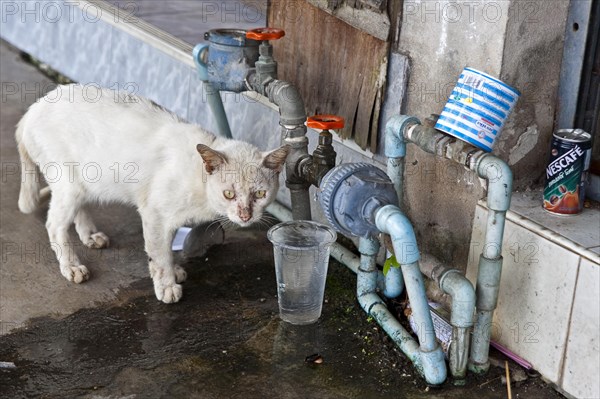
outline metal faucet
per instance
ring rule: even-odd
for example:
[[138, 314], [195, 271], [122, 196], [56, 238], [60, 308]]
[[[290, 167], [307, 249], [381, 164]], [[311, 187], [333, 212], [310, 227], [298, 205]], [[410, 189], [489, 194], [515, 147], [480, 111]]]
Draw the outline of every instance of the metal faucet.
[[321, 129], [319, 136], [319, 142], [317, 147], [311, 156], [307, 155], [298, 161], [298, 173], [304, 180], [317, 187], [319, 187], [322, 179], [328, 171], [335, 167], [336, 155], [332, 145], [333, 139], [330, 129], [340, 129], [344, 127], [344, 119], [338, 116], [332, 115], [317, 115], [307, 118], [307, 126], [314, 129]]

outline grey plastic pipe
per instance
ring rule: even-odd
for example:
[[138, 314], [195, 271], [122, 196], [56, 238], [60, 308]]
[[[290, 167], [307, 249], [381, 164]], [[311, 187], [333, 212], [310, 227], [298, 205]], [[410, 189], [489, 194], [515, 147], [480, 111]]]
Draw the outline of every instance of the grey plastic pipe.
[[446, 368], [443, 352], [437, 341], [426, 294], [423, 278], [418, 263], [420, 257], [413, 228], [410, 222], [397, 206], [391, 205], [386, 205], [377, 210], [375, 216], [375, 223], [379, 231], [390, 235], [396, 258], [401, 265], [404, 281], [410, 302], [414, 319], [417, 326], [417, 334], [419, 338], [419, 349], [423, 374], [427, 382], [437, 385], [443, 383], [446, 378]]
[[415, 144], [425, 151], [455, 161], [472, 170], [480, 177], [486, 180], [488, 188], [487, 205], [489, 210], [483, 251], [480, 257], [476, 288], [476, 298], [477, 320], [475, 324], [468, 369], [480, 373], [489, 370], [489, 362], [488, 358], [489, 350], [490, 332], [493, 316], [497, 303], [502, 264], [502, 241], [504, 230], [506, 212], [509, 208], [512, 191], [512, 172], [506, 162], [460, 141], [449, 137], [434, 129], [423, 126], [412, 117], [400, 115], [390, 120], [390, 134], [394, 134], [394, 140], [399, 141], [407, 140]]
[[502, 245], [505, 223], [506, 213], [510, 207], [513, 177], [512, 172], [506, 162], [492, 155], [487, 154], [479, 159], [474, 168], [479, 177], [486, 179], [488, 186], [488, 195], [487, 199], [488, 217], [483, 251], [480, 257], [476, 288], [476, 295], [477, 319], [473, 331], [473, 338], [469, 363], [469, 370], [479, 373], [486, 372], [489, 368], [489, 346], [493, 316], [494, 311], [497, 305], [503, 258], [502, 257]]
[[[469, 330], [473, 324], [475, 304], [475, 293], [472, 285], [465, 276], [446, 267], [436, 276], [431, 273], [427, 273], [421, 265], [421, 269], [426, 276], [435, 280], [442, 291], [451, 296], [452, 300], [451, 318], [452, 332], [452, 342], [449, 354], [450, 362], [450, 370], [456, 384], [460, 384], [466, 376], [469, 347]], [[410, 141], [417, 145], [426, 152], [439, 155], [437, 149], [439, 143], [449, 142], [446, 136], [434, 129], [430, 129], [420, 126], [420, 121], [414, 117], [403, 115], [397, 115], [390, 118], [386, 125], [385, 154], [388, 158], [388, 174], [398, 189], [402, 190], [402, 173], [404, 166], [404, 157], [406, 153], [406, 140]], [[398, 197], [403, 198], [403, 191], [398, 191]]]
[[418, 119], [414, 117], [408, 117], [397, 115], [390, 118], [386, 124], [386, 132], [384, 144], [384, 152], [387, 159], [387, 173], [393, 184], [398, 197], [398, 206], [403, 211], [403, 196], [404, 160], [406, 153], [406, 144], [403, 135], [398, 133], [403, 131], [409, 125], [420, 123]]
[[464, 385], [468, 363], [470, 339], [470, 329], [473, 325], [476, 299], [474, 287], [467, 278], [459, 271], [443, 264], [437, 259], [430, 255], [423, 254], [420, 264], [421, 272], [427, 277], [437, 282], [442, 291], [450, 295], [452, 299], [451, 308], [452, 342], [449, 349], [450, 369], [454, 385]]
[[[408, 333], [395, 317], [390, 313], [382, 299], [376, 293], [378, 271], [375, 260], [380, 245], [377, 240], [364, 238], [360, 238], [359, 247], [359, 252], [361, 253], [360, 264], [357, 275], [357, 297], [360, 305], [366, 313], [373, 317], [399, 348], [411, 361], [419, 372], [425, 376], [425, 372], [421, 360], [421, 355], [419, 345], [409, 332]], [[427, 376], [426, 381], [430, 382]]]

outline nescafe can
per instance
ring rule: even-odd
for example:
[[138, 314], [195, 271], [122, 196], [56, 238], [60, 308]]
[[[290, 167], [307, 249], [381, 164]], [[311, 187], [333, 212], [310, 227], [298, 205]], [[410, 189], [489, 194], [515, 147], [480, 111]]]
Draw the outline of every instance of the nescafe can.
[[585, 193], [591, 157], [591, 135], [581, 129], [559, 129], [553, 136], [551, 144], [551, 153], [548, 165], [546, 169], [546, 182], [543, 194], [543, 208], [549, 212], [560, 215], [571, 215], [580, 213], [583, 208]]

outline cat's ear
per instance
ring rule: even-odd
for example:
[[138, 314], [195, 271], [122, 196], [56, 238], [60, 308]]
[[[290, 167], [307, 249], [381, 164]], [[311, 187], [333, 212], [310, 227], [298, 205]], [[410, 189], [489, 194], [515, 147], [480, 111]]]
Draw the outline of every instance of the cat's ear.
[[290, 145], [285, 145], [281, 147], [266, 154], [263, 160], [262, 165], [267, 168], [279, 173], [282, 169], [290, 150]]
[[197, 150], [203, 159], [206, 171], [208, 174], [212, 174], [218, 167], [227, 162], [226, 156], [222, 153], [214, 150], [207, 146], [202, 144], [197, 144]]

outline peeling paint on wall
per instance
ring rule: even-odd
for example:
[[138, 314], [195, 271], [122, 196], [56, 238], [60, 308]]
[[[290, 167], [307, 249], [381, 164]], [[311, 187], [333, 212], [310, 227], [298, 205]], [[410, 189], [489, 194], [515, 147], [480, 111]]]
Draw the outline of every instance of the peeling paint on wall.
[[524, 133], [520, 135], [515, 146], [510, 150], [509, 154], [508, 165], [514, 165], [526, 156], [531, 151], [535, 148], [539, 140], [539, 132], [537, 124], [528, 127]]

